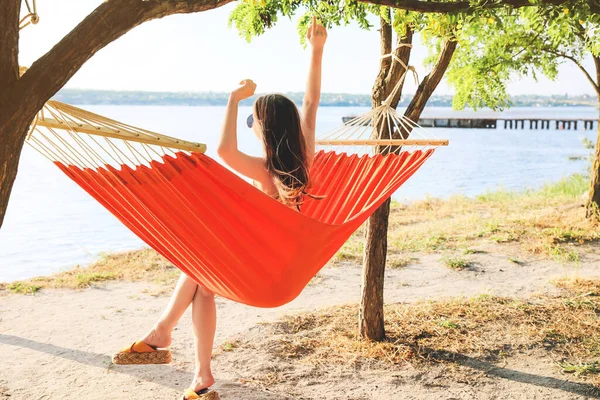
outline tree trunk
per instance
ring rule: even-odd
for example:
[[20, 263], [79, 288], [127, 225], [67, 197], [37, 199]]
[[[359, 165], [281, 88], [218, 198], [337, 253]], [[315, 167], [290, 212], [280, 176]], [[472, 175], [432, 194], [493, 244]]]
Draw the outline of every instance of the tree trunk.
[[[385, 337], [383, 306], [383, 290], [387, 248], [387, 241], [388, 219], [390, 207], [390, 198], [378, 208], [368, 220], [366, 228], [366, 242], [363, 261], [362, 288], [359, 316], [359, 336], [381, 342]], [[373, 88], [372, 97], [373, 108], [381, 105], [391, 92], [401, 76], [405, 71], [401, 64], [388, 58], [382, 59], [379, 73]], [[382, 56], [391, 53], [392, 37], [392, 27], [385, 19], [381, 18], [380, 42]], [[410, 47], [398, 47], [395, 54], [408, 66], [411, 51]], [[398, 38], [397, 43], [412, 44], [412, 30], [407, 28], [404, 38]], [[388, 137], [387, 126], [383, 124], [384, 126], [376, 127], [379, 137]], [[401, 88], [390, 106], [395, 108], [400, 100]]]
[[9, 86], [13, 84], [18, 78], [18, 51], [19, 29], [19, 15], [21, 0], [2, 0], [0, 3], [0, 95], [6, 92]]
[[384, 279], [387, 250], [387, 236], [390, 206], [391, 199], [388, 199], [374, 212], [367, 222], [366, 233], [366, 241], [363, 265], [362, 284], [362, 289], [359, 316], [359, 332], [361, 337], [376, 341], [382, 341], [385, 337], [383, 302]]
[[11, 191], [17, 174], [19, 159], [23, 145], [23, 141], [19, 140], [17, 135], [5, 135], [7, 127], [5, 126], [0, 126], [0, 225], [2, 224], [5, 216]]
[[[586, 204], [586, 217], [590, 219], [595, 219], [596, 221], [600, 221], [600, 95], [598, 95], [598, 101], [599, 115], [597, 125], [598, 131], [594, 154], [591, 169], [591, 178], [589, 194]], [[596, 71], [596, 83], [600, 88], [600, 57], [593, 57]]]
[[14, 107], [9, 107], [6, 102], [0, 101], [0, 202], [0, 226], [2, 226], [8, 205], [10, 195], [15, 179], [17, 175], [19, 160], [27, 131], [35, 112], [27, 114], [26, 112], [14, 111]]
[[[387, 199], [368, 220], [366, 232], [366, 241], [363, 265], [362, 290], [359, 314], [359, 336], [372, 340], [380, 341], [385, 338], [383, 303], [383, 293], [387, 247], [387, 234], [391, 199]], [[423, 79], [405, 113], [406, 116], [414, 121], [418, 120], [428, 100], [441, 80], [452, 58], [457, 44], [451, 40], [444, 40], [439, 58], [429, 74]], [[382, 62], [382, 67], [373, 91], [373, 105], [378, 106], [386, 97], [381, 95], [390, 93], [399, 76], [392, 80], [383, 81], [383, 71], [386, 66]], [[394, 137], [407, 138], [410, 132], [394, 132]], [[412, 40], [412, 31], [408, 30], [404, 42], [409, 44]], [[410, 51], [402, 61], [407, 65], [410, 57]], [[386, 130], [378, 128], [379, 136], [387, 134]], [[384, 51], [383, 22], [382, 18], [382, 51]], [[391, 106], [396, 107], [399, 97]], [[385, 85], [385, 90], [380, 89]]]

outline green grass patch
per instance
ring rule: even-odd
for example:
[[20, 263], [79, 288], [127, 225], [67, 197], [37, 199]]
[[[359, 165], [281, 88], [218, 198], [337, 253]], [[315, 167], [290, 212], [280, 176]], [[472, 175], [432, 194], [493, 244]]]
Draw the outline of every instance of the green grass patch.
[[356, 234], [349, 239], [335, 255], [333, 259], [334, 262], [362, 262], [364, 250], [364, 239], [358, 239]]
[[39, 285], [32, 284], [25, 282], [17, 281], [6, 285], [6, 288], [10, 291], [14, 293], [23, 294], [34, 294], [38, 292], [42, 287]]
[[532, 192], [532, 194], [547, 198], [565, 197], [578, 198], [588, 189], [590, 184], [588, 176], [581, 174], [576, 174], [562, 179], [557, 182], [545, 184], [539, 191]]
[[589, 177], [583, 174], [575, 174], [555, 182], [545, 184], [539, 189], [529, 189], [517, 191], [512, 191], [503, 189], [499, 189], [494, 191], [489, 191], [483, 194], [476, 196], [475, 200], [485, 203], [504, 203], [517, 201], [525, 197], [533, 197], [554, 199], [557, 197], [579, 197], [589, 188]]
[[459, 325], [452, 321], [444, 318], [441, 318], [437, 323], [437, 325], [445, 328], [452, 329], [459, 329]]
[[558, 365], [564, 373], [570, 373], [576, 376], [583, 376], [595, 374], [600, 374], [600, 365], [599, 361], [579, 363], [576, 364], [564, 361], [566, 362], [559, 362]]
[[592, 150], [595, 148], [595, 143], [591, 140], [587, 138], [583, 137], [581, 139], [583, 146], [584, 144], [585, 149]]
[[475, 199], [476, 201], [485, 203], [490, 202], [496, 203], [501, 202], [507, 202], [512, 201], [521, 195], [518, 191], [511, 191], [501, 188], [491, 191], [487, 191], [484, 193], [476, 196]]
[[446, 257], [442, 259], [443, 263], [449, 268], [456, 270], [462, 270], [469, 267], [470, 266], [470, 262], [466, 259], [459, 257]]
[[485, 251], [477, 249], [469, 248], [467, 248], [463, 250], [463, 254], [465, 255], [478, 254], [482, 254], [486, 253]]
[[117, 279], [117, 275], [112, 272], [89, 272], [85, 271], [75, 275], [74, 277], [78, 287], [86, 287], [90, 286], [93, 282], [100, 282], [109, 280], [113, 280]]
[[564, 263], [574, 263], [576, 264], [580, 262], [580, 256], [577, 250], [573, 249], [570, 249], [556, 245], [550, 245], [548, 251], [551, 257], [557, 261]]
[[223, 352], [230, 352], [235, 350], [239, 345], [240, 344], [236, 341], [231, 341], [227, 340], [229, 341], [225, 341], [220, 347]]

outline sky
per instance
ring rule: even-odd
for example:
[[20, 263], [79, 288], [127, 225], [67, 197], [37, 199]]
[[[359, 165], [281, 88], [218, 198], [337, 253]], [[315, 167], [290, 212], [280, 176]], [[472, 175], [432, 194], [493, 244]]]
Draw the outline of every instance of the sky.
[[[112, 90], [171, 91], [231, 91], [241, 79], [252, 78], [258, 85], [257, 92], [278, 92], [303, 91], [307, 72], [309, 52], [301, 47], [296, 27], [297, 20], [281, 19], [273, 29], [247, 43], [234, 28], [228, 28], [228, 17], [236, 3], [231, 3], [219, 9], [188, 15], [175, 15], [148, 22], [134, 29], [100, 51], [82, 67], [66, 86], [70, 88]], [[330, 30], [324, 54], [322, 92], [369, 94], [379, 66], [379, 34], [376, 29], [365, 31], [354, 24], [347, 27], [335, 27]], [[36, 0], [41, 22], [21, 30], [20, 63], [27, 66], [46, 52], [102, 2], [101, 0]], [[531, 78], [513, 79], [509, 86], [510, 94], [593, 94], [593, 90], [582, 74], [573, 64], [563, 64], [557, 82], [543, 78], [537, 82]], [[415, 66], [421, 78], [429, 72], [422, 63], [428, 51], [416, 41], [413, 51], [411, 64]], [[452, 94], [452, 89], [442, 81], [435, 94]], [[405, 92], [415, 91], [415, 83], [408, 78]], [[586, 66], [591, 67], [591, 59]]]

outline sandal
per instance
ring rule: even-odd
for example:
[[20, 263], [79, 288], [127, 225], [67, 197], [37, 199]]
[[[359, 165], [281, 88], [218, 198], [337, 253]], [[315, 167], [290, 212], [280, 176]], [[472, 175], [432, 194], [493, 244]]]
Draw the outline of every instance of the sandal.
[[122, 349], [120, 352], [114, 354], [111, 361], [115, 364], [127, 365], [136, 364], [166, 364], [171, 362], [172, 355], [170, 350], [160, 349], [149, 345], [142, 341], [137, 341], [130, 346]]
[[181, 400], [195, 400], [199, 399], [204, 400], [219, 400], [220, 398], [217, 392], [209, 388], [205, 388], [197, 392], [191, 389], [187, 389]]

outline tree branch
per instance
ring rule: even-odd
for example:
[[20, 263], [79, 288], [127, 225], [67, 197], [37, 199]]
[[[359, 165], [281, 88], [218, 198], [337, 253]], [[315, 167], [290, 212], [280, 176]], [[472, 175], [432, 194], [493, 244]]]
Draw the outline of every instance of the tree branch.
[[[459, 12], [471, 13], [483, 9], [491, 9], [502, 8], [506, 6], [514, 8], [518, 8], [538, 5], [527, 0], [502, 0], [495, 2], [490, 2], [480, 5], [474, 5], [467, 1], [449, 2], [443, 2], [416, 0], [357, 0], [357, 1], [407, 10], [426, 13], [461, 13]], [[600, 4], [593, 0], [588, 0], [588, 4], [592, 13], [600, 13]], [[566, 3], [570, 0], [547, 0], [543, 2], [546, 5], [553, 5], [558, 6]]]
[[177, 14], [200, 12], [223, 6], [233, 0], [106, 0], [89, 15], [46, 54], [37, 60], [18, 82], [21, 90], [27, 92], [30, 105], [36, 112], [80, 69], [83, 64], [101, 49], [133, 28], [145, 22], [170, 15]]
[[590, 82], [598, 96], [600, 96], [600, 86], [585, 68], [575, 57], [567, 55], [567, 54], [556, 51], [549, 48], [543, 48], [542, 51], [555, 55], [555, 56], [564, 58], [573, 62], [583, 73], [589, 82]]
[[427, 102], [440, 82], [447, 69], [455, 51], [456, 50], [457, 42], [450, 39], [446, 39], [443, 44], [439, 58], [429, 74], [421, 82], [413, 98], [409, 104], [404, 114], [408, 118], [413, 121], [418, 121]]
[[19, 26], [20, 0], [1, 0], [0, 5], [0, 91], [4, 91], [13, 83], [18, 80], [18, 54]]
[[[596, 73], [596, 86], [599, 87], [600, 87], [600, 56], [592, 56], [595, 65]], [[600, 100], [600, 93], [598, 93], [598, 96]], [[600, 131], [600, 126], [599, 129]]]

